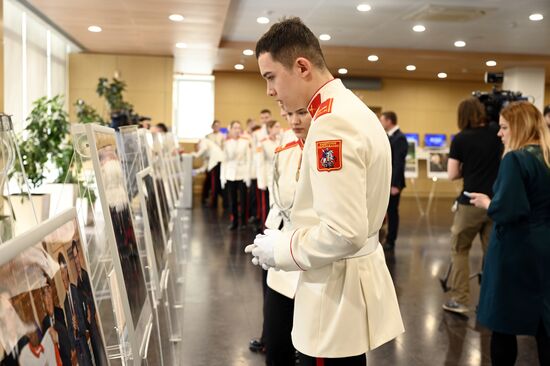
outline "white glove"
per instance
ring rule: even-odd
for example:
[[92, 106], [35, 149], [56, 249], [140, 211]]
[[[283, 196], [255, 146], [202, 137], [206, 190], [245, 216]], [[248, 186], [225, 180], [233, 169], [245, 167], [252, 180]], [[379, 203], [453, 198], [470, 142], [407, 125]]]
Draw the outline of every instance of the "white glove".
[[226, 180], [225, 179], [221, 179], [221, 188], [224, 189], [226, 184]]
[[263, 235], [261, 234], [257, 235], [254, 241], [254, 244], [248, 245], [245, 249], [245, 253], [252, 253], [253, 256], [252, 263], [256, 265], [261, 265], [264, 270], [276, 267], [274, 255], [274, 248], [277, 242], [280, 238], [282, 234], [281, 231], [277, 230], [267, 229]]
[[251, 180], [249, 179], [245, 179], [245, 180], [244, 182], [247, 188], [250, 188], [251, 182]]

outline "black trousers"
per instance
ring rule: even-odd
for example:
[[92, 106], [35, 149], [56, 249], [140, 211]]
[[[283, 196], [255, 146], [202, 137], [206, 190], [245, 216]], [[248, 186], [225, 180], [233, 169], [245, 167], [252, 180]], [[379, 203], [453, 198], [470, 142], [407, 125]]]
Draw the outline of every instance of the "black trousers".
[[216, 208], [218, 204], [218, 196], [221, 196], [223, 199], [223, 191], [221, 187], [220, 172], [221, 167], [221, 163], [219, 163], [210, 171], [206, 172], [206, 177], [203, 185], [202, 194], [202, 203], [208, 203], [211, 207]]
[[270, 204], [269, 199], [269, 194], [268, 190], [262, 190], [258, 189], [258, 205], [257, 205], [259, 209], [257, 213], [257, 217], [259, 221], [259, 229], [262, 233], [265, 228], [265, 222], [267, 218], [269, 211]]
[[[517, 358], [517, 340], [515, 335], [493, 332], [491, 339], [491, 358], [493, 366], [514, 366]], [[550, 366], [550, 333], [547, 329], [546, 332], [541, 320], [537, 334], [535, 337], [536, 339], [540, 366]]]
[[396, 195], [390, 195], [389, 203], [387, 213], [387, 217], [388, 231], [386, 239], [386, 243], [390, 245], [395, 245], [396, 240], [399, 226], [399, 214], [398, 210], [400, 199], [400, 193]]
[[241, 220], [241, 225], [246, 225], [246, 203], [247, 189], [245, 183], [241, 180], [237, 181], [227, 181], [226, 186], [230, 202], [230, 207], [232, 218], [232, 223], [238, 226], [240, 216]]
[[265, 334], [264, 336], [266, 348], [266, 364], [269, 366], [285, 366], [294, 365], [295, 361], [295, 350], [292, 343], [291, 334], [293, 323], [294, 300], [282, 295], [268, 287], [264, 299], [264, 326]]
[[257, 217], [258, 195], [257, 183], [257, 179], [252, 179], [250, 183], [250, 186], [248, 192], [247, 208], [248, 210], [248, 217]]
[[304, 355], [300, 353], [300, 366], [367, 366], [367, 361], [366, 354], [362, 354], [362, 355], [343, 358], [317, 358]]

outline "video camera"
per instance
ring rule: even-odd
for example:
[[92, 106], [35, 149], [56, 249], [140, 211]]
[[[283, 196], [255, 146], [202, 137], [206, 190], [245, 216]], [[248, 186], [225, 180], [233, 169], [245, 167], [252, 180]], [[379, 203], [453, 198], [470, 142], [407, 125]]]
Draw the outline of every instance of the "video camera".
[[507, 105], [512, 102], [519, 101], [525, 101], [529, 99], [527, 97], [523, 96], [521, 92], [516, 92], [505, 90], [499, 90], [494, 86], [492, 92], [485, 92], [475, 91], [471, 94], [475, 97], [484, 105], [486, 113], [487, 119], [489, 123], [494, 122], [498, 123], [500, 111]]

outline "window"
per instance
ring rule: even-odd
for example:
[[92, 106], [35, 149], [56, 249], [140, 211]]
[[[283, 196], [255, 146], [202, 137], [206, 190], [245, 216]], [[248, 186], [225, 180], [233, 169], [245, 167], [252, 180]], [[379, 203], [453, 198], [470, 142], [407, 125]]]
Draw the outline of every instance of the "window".
[[193, 139], [202, 138], [211, 131], [211, 125], [214, 119], [214, 76], [210, 75], [186, 75], [177, 77], [174, 82], [174, 130], [178, 138], [185, 139]]
[[34, 101], [44, 96], [52, 97], [61, 93], [65, 98], [65, 106], [68, 107], [68, 50], [79, 51], [78, 47], [31, 11], [15, 0], [4, 0], [4, 36], [4, 113], [13, 115], [14, 130], [19, 131], [25, 127], [25, 121], [31, 109]]

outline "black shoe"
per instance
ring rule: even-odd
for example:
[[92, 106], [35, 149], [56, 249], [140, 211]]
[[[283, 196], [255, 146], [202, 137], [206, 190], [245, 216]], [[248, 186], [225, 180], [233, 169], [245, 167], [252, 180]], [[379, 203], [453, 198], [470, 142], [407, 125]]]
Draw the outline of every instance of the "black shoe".
[[233, 231], [237, 229], [238, 225], [235, 223], [230, 224], [227, 228], [228, 230]]
[[265, 346], [260, 340], [254, 339], [252, 339], [249, 343], [249, 350], [253, 352], [258, 352], [265, 353], [266, 349], [265, 350]]

